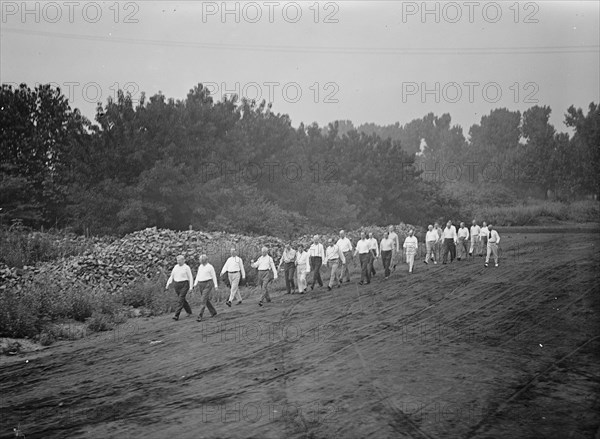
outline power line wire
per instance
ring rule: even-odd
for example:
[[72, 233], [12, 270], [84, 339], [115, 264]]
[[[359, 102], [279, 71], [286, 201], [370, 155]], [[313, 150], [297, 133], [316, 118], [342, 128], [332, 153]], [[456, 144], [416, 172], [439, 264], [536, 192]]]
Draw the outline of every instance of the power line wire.
[[143, 39], [92, 35], [72, 34], [56, 32], [27, 30], [10, 28], [2, 28], [2, 32], [25, 35], [88, 41], [106, 42], [110, 43], [200, 48], [211, 50], [251, 51], [272, 52], [336, 53], [341, 54], [422, 55], [464, 55], [543, 54], [580, 53], [600, 53], [600, 45], [558, 46], [503, 47], [489, 47], [455, 48], [446, 47], [430, 48], [401, 48], [367, 47], [317, 46], [261, 45], [250, 45], [215, 43], [204, 43], [188, 41], [170, 41], [150, 39]]

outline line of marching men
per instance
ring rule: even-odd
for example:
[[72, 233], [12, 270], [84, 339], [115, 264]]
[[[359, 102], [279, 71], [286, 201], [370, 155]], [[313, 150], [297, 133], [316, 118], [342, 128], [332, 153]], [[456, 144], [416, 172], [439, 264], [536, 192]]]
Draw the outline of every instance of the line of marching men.
[[[340, 288], [344, 282], [350, 282], [350, 265], [354, 265], [357, 255], [361, 270], [361, 278], [359, 285], [369, 284], [376, 273], [374, 263], [376, 259], [381, 258], [386, 281], [399, 263], [400, 249], [399, 236], [390, 225], [380, 242], [370, 233], [361, 232], [355, 247], [342, 229], [336, 242], [330, 237], [325, 248], [319, 235], [314, 236], [311, 244], [307, 249], [300, 243], [295, 250], [290, 242], [286, 244], [277, 268], [267, 248], [262, 247], [260, 257], [251, 261], [251, 267], [258, 269], [257, 282], [262, 294], [257, 305], [263, 306], [264, 302], [271, 302], [268, 285], [278, 277], [278, 272], [283, 270], [287, 294], [305, 294], [309, 285], [312, 291], [317, 284], [322, 288], [321, 269], [322, 265], [332, 270], [327, 289]], [[483, 250], [487, 250], [485, 264], [487, 268], [491, 256], [498, 267], [498, 244], [500, 240], [499, 233], [484, 221], [480, 227], [474, 219], [469, 230], [462, 221], [458, 229], [449, 220], [443, 230], [438, 223], [428, 226], [425, 241], [426, 246], [425, 265], [432, 261], [435, 265], [440, 258], [444, 264], [476, 255], [483, 256]], [[201, 306], [197, 319], [201, 322], [206, 308], [213, 317], [218, 313], [211, 302], [211, 293], [219, 288], [215, 269], [208, 261], [207, 254], [200, 255], [200, 263], [195, 280], [183, 256], [179, 256], [166, 285], [166, 290], [173, 283], [180, 302], [172, 319], [178, 320], [182, 309], [191, 317], [192, 311], [186, 297], [195, 287], [199, 288]], [[222, 267], [221, 276], [227, 275], [230, 286], [230, 295], [225, 305], [231, 307], [233, 302], [242, 303], [239, 287], [240, 281], [246, 278], [244, 265], [235, 248], [231, 248], [230, 256]], [[412, 273], [419, 246], [418, 239], [410, 229], [402, 246], [409, 272]]]

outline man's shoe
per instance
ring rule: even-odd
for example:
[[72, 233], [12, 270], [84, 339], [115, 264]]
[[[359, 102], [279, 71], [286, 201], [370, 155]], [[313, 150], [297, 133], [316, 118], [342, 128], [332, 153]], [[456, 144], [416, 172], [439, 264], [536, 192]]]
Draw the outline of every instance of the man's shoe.
[[201, 322], [202, 320], [202, 315], [199, 315], [197, 319], [197, 322]]
[[346, 283], [349, 283], [350, 281], [350, 279], [348, 279], [347, 278]]
[[179, 316], [173, 316], [172, 319], [176, 321], [180, 320], [179, 319]]
[[487, 268], [488, 267], [488, 263], [485, 263], [484, 266], [485, 267]]
[[231, 307], [231, 303], [232, 304], [229, 300], [227, 302], [226, 300], [226, 305], [229, 307]]
[[237, 305], [241, 305], [242, 303], [242, 301], [238, 301], [237, 304]]
[[497, 264], [496, 262], [495, 267], [498, 267], [498, 263]]
[[311, 291], [314, 290], [314, 285], [311, 285]]
[[364, 285], [364, 283], [365, 282], [361, 281], [357, 284], [360, 285]]
[[432, 262], [436, 265], [437, 265], [437, 261]]
[[426, 260], [422, 262], [426, 263], [424, 264], [428, 264], [428, 262]]
[[330, 291], [332, 290], [331, 286], [327, 286], [327, 290]]
[[456, 259], [459, 261], [462, 259], [459, 257]]
[[258, 306], [262, 307], [263, 305], [263, 304], [260, 300], [258, 303]]
[[213, 317], [217, 316], [218, 313], [216, 311], [215, 313], [210, 316]]

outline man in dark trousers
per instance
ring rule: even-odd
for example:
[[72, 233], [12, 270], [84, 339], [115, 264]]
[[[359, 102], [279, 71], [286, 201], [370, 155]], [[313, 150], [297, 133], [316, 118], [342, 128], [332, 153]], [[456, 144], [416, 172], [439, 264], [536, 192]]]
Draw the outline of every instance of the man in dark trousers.
[[218, 290], [218, 286], [216, 274], [214, 267], [208, 262], [207, 254], [202, 254], [200, 257], [200, 262], [194, 286], [198, 285], [200, 289], [201, 303], [201, 307], [198, 316], [197, 321], [202, 321], [204, 311], [207, 307], [212, 317], [216, 316], [217, 312], [214, 308], [210, 300], [214, 284], [214, 290]]
[[322, 287], [323, 283], [321, 278], [320, 271], [323, 261], [325, 257], [325, 251], [323, 246], [319, 240], [319, 235], [314, 235], [313, 239], [313, 243], [310, 247], [308, 252], [309, 256], [309, 260], [310, 268], [313, 273], [313, 278], [311, 286], [311, 290], [313, 290], [316, 282]]
[[294, 280], [296, 271], [296, 267], [295, 263], [296, 259], [296, 251], [292, 248], [290, 243], [286, 243], [278, 268], [280, 271], [283, 265], [284, 275], [287, 292], [287, 294], [291, 294], [295, 292], [295, 284]]
[[179, 299], [179, 303], [174, 316], [172, 318], [177, 321], [183, 308], [187, 313], [189, 317], [193, 314], [190, 306], [186, 299], [187, 294], [192, 291], [193, 285], [193, 278], [190, 267], [185, 263], [185, 259], [183, 255], [180, 255], [176, 257], [177, 263], [172, 270], [170, 277], [167, 282], [165, 289], [168, 289], [171, 283], [174, 283], [176, 293]]
[[369, 248], [370, 246], [368, 241], [364, 232], [361, 232], [360, 236], [360, 240], [357, 242], [354, 254], [355, 257], [358, 254], [361, 267], [361, 281], [358, 283], [361, 285], [370, 284], [371, 275], [369, 263], [370, 263], [371, 253]]
[[450, 262], [452, 263], [456, 256], [456, 252], [457, 234], [455, 226], [453, 226], [451, 221], [449, 220], [446, 227], [442, 232], [443, 242], [443, 264], [447, 264], [447, 258], [449, 252], [450, 254]]

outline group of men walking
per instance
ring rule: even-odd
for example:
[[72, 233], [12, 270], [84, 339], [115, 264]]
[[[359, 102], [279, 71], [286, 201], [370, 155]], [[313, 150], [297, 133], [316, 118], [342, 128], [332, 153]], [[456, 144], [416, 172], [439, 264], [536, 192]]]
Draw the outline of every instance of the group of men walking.
[[[321, 267], [327, 267], [331, 272], [327, 289], [340, 288], [344, 282], [350, 282], [350, 265], [354, 265], [357, 255], [361, 273], [360, 285], [367, 285], [376, 274], [374, 262], [381, 257], [384, 273], [384, 280], [388, 279], [400, 261], [400, 254], [405, 255], [409, 273], [413, 273], [415, 259], [420, 245], [413, 229], [409, 230], [400, 251], [399, 236], [390, 225], [380, 242], [370, 233], [361, 232], [355, 247], [344, 231], [340, 231], [338, 239], [329, 238], [325, 248], [319, 235], [314, 236], [308, 249], [300, 243], [295, 250], [290, 243], [286, 244], [277, 267], [267, 248], [262, 246], [260, 257], [251, 261], [250, 266], [257, 269], [257, 284], [261, 292], [258, 306], [271, 302], [269, 287], [272, 281], [278, 279], [278, 271], [283, 271], [287, 294], [304, 294], [310, 285], [312, 291], [316, 285], [322, 287]], [[429, 226], [425, 237], [426, 253], [424, 263], [437, 263], [441, 256], [443, 264], [476, 255], [482, 256], [486, 251], [485, 268], [488, 264], [491, 256], [498, 267], [498, 245], [500, 238], [496, 230], [485, 222], [480, 227], [474, 219], [469, 230], [461, 221], [458, 231], [450, 220], [442, 230], [438, 223]], [[173, 320], [178, 320], [182, 309], [191, 317], [192, 311], [186, 297], [195, 287], [199, 287], [200, 297], [200, 309], [197, 320], [202, 320], [206, 308], [213, 317], [218, 313], [211, 302], [211, 292], [219, 289], [215, 270], [204, 253], [201, 257], [195, 281], [183, 256], [179, 256], [166, 285], [167, 290], [173, 282], [179, 301]], [[230, 286], [230, 295], [225, 305], [231, 307], [233, 302], [242, 303], [239, 287], [240, 282], [246, 278], [243, 261], [231, 247], [230, 256], [222, 267], [221, 276], [227, 276]]]
[[446, 227], [442, 229], [437, 221], [433, 226], [429, 224], [425, 239], [426, 247], [426, 253], [424, 263], [427, 264], [432, 260], [435, 265], [441, 257], [443, 264], [451, 263], [456, 259], [459, 261], [468, 257], [472, 258], [476, 255], [483, 257], [485, 251], [485, 267], [489, 266], [490, 257], [494, 258], [495, 266], [498, 267], [498, 245], [500, 241], [500, 237], [498, 233], [491, 224], [488, 224], [484, 221], [480, 227], [475, 219], [473, 220], [470, 229], [466, 227], [464, 222], [461, 222], [458, 231], [451, 221], [447, 222]]

